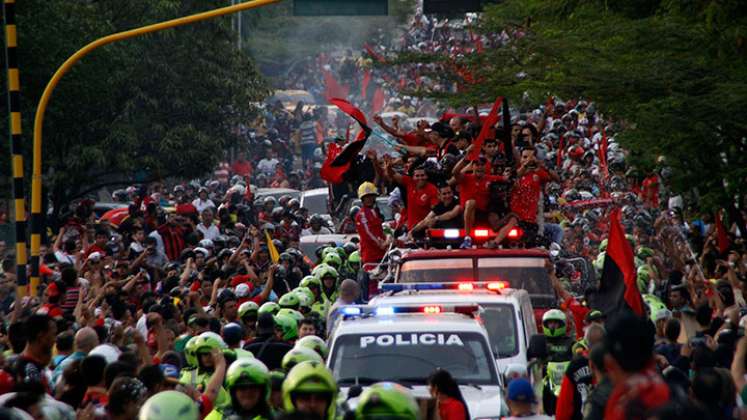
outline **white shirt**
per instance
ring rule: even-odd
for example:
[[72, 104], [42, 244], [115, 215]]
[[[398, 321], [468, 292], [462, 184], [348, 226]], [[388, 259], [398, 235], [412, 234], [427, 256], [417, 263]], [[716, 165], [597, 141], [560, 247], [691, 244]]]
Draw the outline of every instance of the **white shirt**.
[[213, 224], [206, 226], [202, 223], [197, 226], [197, 230], [201, 232], [204, 239], [214, 240], [217, 236], [221, 235], [219, 230], [218, 227]]
[[55, 251], [54, 254], [56, 258], [59, 263], [66, 263], [74, 266], [76, 261], [76, 257], [75, 256], [64, 251]]
[[203, 201], [198, 197], [197, 199], [193, 200], [192, 204], [196, 209], [198, 213], [202, 213], [205, 209], [211, 208], [215, 208], [216, 207], [214, 203], [209, 199]]
[[260, 160], [257, 166], [257, 170], [262, 173], [269, 175], [275, 174], [276, 167], [279, 162], [277, 159], [274, 158], [270, 159], [264, 158]]

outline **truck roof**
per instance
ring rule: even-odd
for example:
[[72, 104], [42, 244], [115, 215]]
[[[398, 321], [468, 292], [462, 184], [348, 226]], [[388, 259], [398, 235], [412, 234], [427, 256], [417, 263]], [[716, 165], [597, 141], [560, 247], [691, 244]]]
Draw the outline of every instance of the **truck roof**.
[[539, 249], [492, 249], [480, 248], [478, 249], [459, 249], [445, 250], [441, 249], [415, 250], [403, 252], [401, 258], [403, 262], [408, 260], [425, 259], [460, 258], [507, 257], [548, 258], [549, 255], [547, 251]]

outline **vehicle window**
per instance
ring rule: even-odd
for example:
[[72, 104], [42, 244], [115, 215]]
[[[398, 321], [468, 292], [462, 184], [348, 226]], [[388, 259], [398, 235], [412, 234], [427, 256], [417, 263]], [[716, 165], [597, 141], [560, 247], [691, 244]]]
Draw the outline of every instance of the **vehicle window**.
[[482, 258], [477, 261], [478, 270], [477, 273], [479, 281], [508, 281], [512, 288], [527, 290], [530, 295], [545, 295], [552, 296], [553, 292], [549, 277], [544, 266], [545, 260], [541, 258]]
[[340, 336], [335, 342], [331, 357], [331, 367], [336, 380], [342, 385], [355, 384], [357, 379], [360, 384], [367, 384], [383, 381], [391, 381], [418, 384], [424, 384], [430, 374], [437, 368], [447, 369], [460, 384], [493, 385], [498, 383], [491, 353], [483, 335], [475, 333], [433, 332], [384, 334], [352, 334]]
[[453, 282], [466, 281], [474, 281], [473, 260], [470, 258], [455, 258], [453, 259], [413, 260], [407, 261], [401, 265], [397, 282], [403, 283]]
[[514, 356], [519, 353], [517, 326], [515, 312], [513, 306], [508, 304], [496, 304], [494, 305], [482, 305], [484, 311], [480, 316], [488, 333], [490, 345], [493, 352], [497, 358], [502, 358]]
[[316, 195], [308, 195], [303, 197], [303, 207], [308, 209], [310, 214], [328, 214], [329, 212], [327, 207], [328, 197], [326, 194], [318, 194]]

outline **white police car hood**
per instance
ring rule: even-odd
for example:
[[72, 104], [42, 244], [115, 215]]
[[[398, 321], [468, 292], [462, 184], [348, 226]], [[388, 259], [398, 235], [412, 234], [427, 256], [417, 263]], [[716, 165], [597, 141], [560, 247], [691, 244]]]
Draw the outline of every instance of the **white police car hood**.
[[[460, 390], [464, 399], [467, 403], [471, 419], [497, 418], [509, 415], [508, 408], [504, 400], [503, 392], [500, 386], [494, 385], [479, 385], [478, 387], [467, 385], [460, 385]], [[428, 387], [424, 385], [409, 385], [408, 387], [416, 399], [430, 399], [431, 397]], [[340, 401], [345, 403], [349, 387], [342, 387], [340, 390]], [[347, 405], [349, 409], [354, 410], [358, 403], [358, 396], [347, 401]]]

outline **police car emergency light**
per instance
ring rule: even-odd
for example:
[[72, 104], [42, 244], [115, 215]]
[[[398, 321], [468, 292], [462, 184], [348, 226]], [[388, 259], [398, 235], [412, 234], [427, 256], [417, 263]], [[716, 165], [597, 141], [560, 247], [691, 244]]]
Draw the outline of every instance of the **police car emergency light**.
[[[469, 232], [463, 229], [427, 229], [426, 233], [429, 239], [434, 240], [441, 240], [445, 241], [452, 240], [462, 240], [468, 235], [476, 243], [481, 243], [491, 239], [497, 236], [498, 232], [488, 228], [476, 228]], [[518, 227], [513, 227], [508, 233], [505, 239], [509, 241], [516, 241], [521, 239], [524, 233], [522, 229]]]
[[480, 308], [478, 304], [458, 305], [437, 305], [412, 306], [382, 306], [378, 307], [363, 305], [354, 305], [342, 307], [338, 310], [344, 319], [360, 317], [385, 316], [391, 316], [396, 314], [417, 313], [430, 315], [434, 315], [444, 313], [456, 313], [466, 315], [473, 317], [479, 312]]
[[391, 283], [381, 284], [380, 288], [382, 292], [390, 292], [394, 293], [409, 290], [416, 291], [439, 290], [455, 290], [461, 292], [471, 292], [477, 290], [486, 290], [501, 293], [499, 292], [510, 287], [509, 281], [492, 281], [490, 282], [461, 282], [439, 283]]

